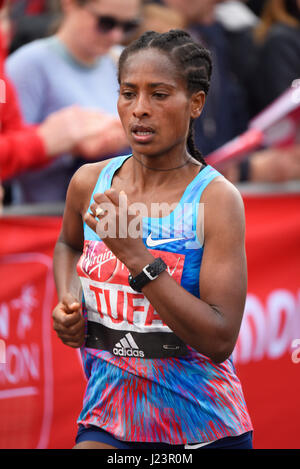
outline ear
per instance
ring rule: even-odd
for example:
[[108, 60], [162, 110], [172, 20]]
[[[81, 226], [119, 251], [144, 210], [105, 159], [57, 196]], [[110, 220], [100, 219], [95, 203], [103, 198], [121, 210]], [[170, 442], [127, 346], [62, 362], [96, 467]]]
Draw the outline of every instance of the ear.
[[195, 119], [199, 117], [200, 116], [204, 106], [206, 97], [204, 91], [200, 91], [195, 93], [191, 96], [191, 118]]

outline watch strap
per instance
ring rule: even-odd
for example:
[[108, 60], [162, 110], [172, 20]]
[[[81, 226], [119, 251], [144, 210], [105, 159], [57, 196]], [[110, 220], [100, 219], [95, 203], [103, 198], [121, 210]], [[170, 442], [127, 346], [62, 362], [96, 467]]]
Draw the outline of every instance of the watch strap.
[[130, 274], [128, 278], [129, 283], [132, 288], [136, 291], [141, 292], [141, 289], [148, 283], [153, 280], [157, 278], [160, 273], [166, 270], [167, 266], [164, 261], [160, 258], [156, 258], [154, 262], [145, 266], [142, 270], [138, 275], [134, 277]]

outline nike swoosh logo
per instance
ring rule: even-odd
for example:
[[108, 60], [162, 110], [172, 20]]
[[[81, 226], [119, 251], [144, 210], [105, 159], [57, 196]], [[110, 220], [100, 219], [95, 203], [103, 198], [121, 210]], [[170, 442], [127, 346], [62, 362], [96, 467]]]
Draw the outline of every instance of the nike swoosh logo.
[[152, 234], [151, 232], [147, 238], [146, 243], [149, 247], [155, 247], [164, 244], [181, 240], [185, 239], [183, 238], [175, 238], [163, 239], [153, 240], [152, 238]]

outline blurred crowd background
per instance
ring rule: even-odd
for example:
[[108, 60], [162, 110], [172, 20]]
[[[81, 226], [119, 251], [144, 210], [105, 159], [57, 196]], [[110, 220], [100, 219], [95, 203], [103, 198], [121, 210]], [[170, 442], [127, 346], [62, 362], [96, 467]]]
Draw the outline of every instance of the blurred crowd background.
[[[157, 1], [123, 0], [0, 0], [0, 173], [2, 206], [48, 202], [63, 202], [70, 179], [78, 167], [88, 161], [95, 161], [130, 152], [117, 113], [118, 86], [117, 79], [117, 62], [121, 49], [146, 30], [165, 31], [178, 28], [188, 30], [193, 37], [211, 51], [214, 67], [209, 95], [202, 115], [196, 123], [195, 138], [197, 145], [205, 156], [245, 132], [251, 120], [271, 104], [289, 88], [300, 84], [300, 0], [224, 0], [163, 0]], [[292, 180], [300, 181], [300, 141], [298, 128], [298, 137], [283, 147], [262, 146], [225, 165], [221, 170], [233, 183], [250, 182], [280, 183]]]

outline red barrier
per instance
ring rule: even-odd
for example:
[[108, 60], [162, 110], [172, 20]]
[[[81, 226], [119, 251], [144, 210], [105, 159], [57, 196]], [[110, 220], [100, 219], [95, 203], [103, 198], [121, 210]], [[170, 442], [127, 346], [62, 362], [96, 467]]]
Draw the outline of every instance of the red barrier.
[[[3, 218], [0, 222], [1, 245], [0, 254], [0, 448], [69, 448], [73, 446], [76, 429], [76, 419], [80, 411], [85, 382], [78, 352], [61, 344], [52, 330], [51, 312], [57, 301], [52, 273], [52, 257], [53, 249], [61, 224], [61, 219], [53, 217]], [[300, 195], [244, 197], [247, 223], [247, 237], [246, 242], [249, 279], [247, 300], [244, 318], [234, 357], [255, 429], [254, 444], [255, 448], [300, 448], [299, 429], [300, 409], [298, 403], [300, 387], [300, 274], [300, 219], [299, 215]]]

